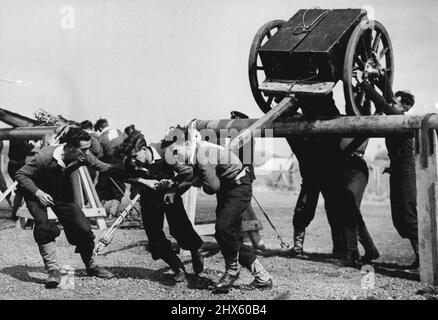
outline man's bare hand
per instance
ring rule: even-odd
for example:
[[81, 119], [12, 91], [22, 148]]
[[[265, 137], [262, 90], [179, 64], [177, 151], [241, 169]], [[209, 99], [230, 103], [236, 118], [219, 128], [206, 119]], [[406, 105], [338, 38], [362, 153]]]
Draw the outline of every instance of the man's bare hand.
[[157, 189], [166, 189], [172, 187], [174, 183], [173, 182], [171, 179], [163, 179], [161, 180], [160, 180], [158, 184]]
[[38, 190], [35, 194], [35, 195], [43, 206], [48, 207], [54, 205], [54, 201], [52, 197], [48, 194], [41, 190]]
[[149, 179], [140, 178], [136, 181], [142, 184], [151, 189], [155, 190], [159, 184], [159, 180]]

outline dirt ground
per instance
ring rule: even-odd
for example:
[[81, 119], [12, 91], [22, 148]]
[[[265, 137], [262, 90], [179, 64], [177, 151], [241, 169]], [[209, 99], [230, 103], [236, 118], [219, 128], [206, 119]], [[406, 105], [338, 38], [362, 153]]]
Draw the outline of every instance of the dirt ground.
[[[330, 232], [321, 200], [315, 218], [306, 235], [305, 248], [306, 256], [302, 258], [290, 258], [281, 246], [276, 234], [254, 202], [254, 208], [264, 228], [261, 232], [267, 249], [260, 254], [260, 260], [274, 277], [274, 288], [270, 291], [243, 291], [240, 286], [252, 281], [250, 273], [243, 269], [240, 278], [231, 292], [225, 295], [213, 295], [205, 285], [210, 280], [217, 281], [224, 268], [223, 260], [213, 236], [205, 236], [205, 270], [201, 277], [202, 281], [193, 275], [189, 276], [188, 283], [173, 284], [170, 271], [162, 261], [154, 261], [146, 250], [147, 239], [143, 230], [135, 229], [118, 230], [114, 240], [98, 259], [99, 264], [115, 273], [116, 277], [110, 280], [87, 277], [79, 256], [67, 242], [63, 233], [57, 240], [61, 264], [75, 268], [74, 288], [49, 290], [44, 287], [45, 272], [31, 230], [16, 229], [13, 222], [7, 218], [10, 213], [4, 208], [0, 213], [0, 299], [116, 299], [179, 300], [183, 299], [200, 300], [230, 299], [241, 300], [340, 299], [438, 299], [419, 279], [418, 272], [404, 270], [403, 266], [412, 262], [413, 256], [409, 242], [400, 238], [392, 225], [388, 203], [364, 201], [363, 216], [382, 256], [374, 263], [375, 275], [375, 289], [363, 289], [361, 283], [362, 277], [360, 269], [342, 267], [337, 260], [330, 258], [331, 247]], [[292, 242], [291, 212], [297, 196], [288, 191], [255, 189], [254, 194], [265, 209], [278, 231], [287, 242]], [[214, 198], [201, 195], [198, 202], [199, 211], [205, 215], [214, 211]], [[192, 272], [190, 256], [182, 256], [188, 271]], [[95, 230], [97, 238], [103, 231]]]

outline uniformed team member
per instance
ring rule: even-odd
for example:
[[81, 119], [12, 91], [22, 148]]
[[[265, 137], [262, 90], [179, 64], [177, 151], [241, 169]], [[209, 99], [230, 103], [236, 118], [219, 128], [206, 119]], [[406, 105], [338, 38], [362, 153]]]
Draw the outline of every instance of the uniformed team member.
[[[294, 237], [294, 247], [289, 251], [293, 255], [299, 255], [303, 253], [303, 249], [305, 234], [305, 230], [314, 218], [320, 191], [325, 199], [325, 208], [331, 231], [333, 246], [332, 253], [337, 257], [342, 256], [345, 252], [345, 242], [344, 231], [339, 220], [339, 214], [337, 206], [338, 197], [336, 192], [340, 190], [339, 177], [335, 172], [335, 168], [339, 168], [339, 147], [340, 139], [336, 137], [288, 137], [287, 140], [298, 161], [302, 182], [300, 191], [294, 211], [293, 217]], [[298, 119], [307, 119], [311, 120], [318, 117], [331, 116], [337, 116], [340, 114], [334, 102], [332, 92], [324, 96], [312, 96], [300, 95], [296, 97], [296, 110], [291, 116]], [[302, 114], [296, 112], [297, 108], [301, 109]]]
[[[393, 224], [396, 229], [402, 238], [409, 239], [415, 255], [415, 260], [410, 267], [415, 268], [419, 268], [418, 234], [416, 176], [414, 154], [414, 142], [412, 137], [399, 135], [386, 137], [385, 141], [390, 161], [390, 199]], [[383, 93], [383, 96], [379, 94], [369, 82], [368, 79], [364, 79], [359, 75], [361, 83], [368, 97], [372, 100], [376, 107], [377, 111], [389, 115], [402, 115], [413, 107], [415, 103], [415, 99], [413, 95], [406, 91], [398, 91], [394, 94], [385, 73], [381, 75], [382, 80], [377, 82], [377, 84]]]
[[[378, 259], [380, 255], [368, 230], [362, 215], [360, 208], [364, 192], [368, 182], [369, 174], [367, 163], [363, 158], [368, 143], [368, 139], [364, 140], [351, 138], [342, 138], [340, 144], [340, 156], [338, 172], [340, 173], [341, 181], [338, 197], [338, 207], [339, 217], [338, 219], [341, 223], [341, 228], [345, 230], [345, 241], [346, 251], [343, 260], [347, 265], [354, 266], [359, 262], [363, 264], [369, 264], [373, 260]], [[360, 257], [358, 247], [358, 240], [365, 250], [364, 256]]]
[[[80, 127], [86, 131], [90, 135], [91, 139], [91, 146], [89, 151], [97, 158], [101, 158], [103, 155], [102, 149], [99, 140], [99, 134], [93, 130], [93, 125], [91, 121], [89, 120], [85, 120], [80, 123]], [[94, 183], [97, 173], [93, 169], [89, 168], [88, 169], [92, 180]]]
[[[360, 212], [360, 204], [368, 179], [368, 169], [363, 158], [366, 142], [351, 149], [352, 139], [341, 139], [334, 137], [312, 138], [314, 137], [295, 138], [289, 137], [287, 140], [298, 160], [302, 179], [301, 189], [294, 212], [293, 220], [294, 232], [294, 247], [289, 251], [295, 256], [303, 253], [305, 230], [314, 218], [320, 191], [325, 199], [325, 207], [332, 234], [333, 248], [333, 256], [345, 259], [349, 264], [358, 260], [357, 237], [366, 251], [361, 261], [368, 263], [373, 259], [377, 259], [379, 254], [370, 235]], [[320, 117], [341, 115], [334, 102], [332, 92], [324, 96], [299, 96], [296, 102], [304, 115], [298, 118], [313, 119]]]
[[247, 171], [243, 166], [237, 155], [218, 145], [203, 141], [186, 140], [187, 134], [178, 128], [169, 134], [171, 144], [169, 148], [170, 152], [176, 154], [179, 162], [187, 163], [193, 156], [195, 180], [194, 185], [203, 187], [204, 192], [208, 194], [216, 194], [217, 198], [215, 236], [225, 261], [225, 273], [215, 285], [213, 293], [227, 293], [238, 278], [240, 272], [239, 263], [250, 271], [255, 278], [245, 289], [271, 289], [273, 285], [272, 277], [264, 268], [258, 259], [252, 246], [243, 246], [242, 218], [252, 198], [252, 189], [251, 180]]
[[[122, 157], [116, 152], [116, 148], [124, 141], [125, 137], [123, 133], [119, 130], [111, 127], [106, 119], [98, 119], [94, 127], [95, 131], [99, 133], [99, 142], [101, 146], [101, 155], [100, 160], [109, 164], [122, 165]], [[100, 172], [96, 186], [96, 190], [100, 199], [110, 203], [109, 210], [109, 216], [117, 216], [118, 212], [126, 187], [123, 181], [114, 178], [111, 180], [108, 174]]]
[[121, 173], [122, 171], [113, 166], [100, 161], [89, 152], [91, 141], [90, 135], [78, 127], [70, 127], [59, 140], [59, 145], [42, 147], [28, 163], [18, 170], [15, 177], [24, 196], [28, 208], [35, 222], [34, 237], [48, 273], [47, 288], [55, 288], [60, 282], [60, 271], [56, 251], [55, 238], [60, 235], [60, 230], [57, 224], [48, 220], [47, 207], [51, 208], [63, 227], [68, 242], [76, 247], [76, 252], [80, 253], [88, 275], [106, 278], [113, 278], [112, 273], [98, 266], [93, 256], [94, 242], [94, 235], [89, 221], [79, 206], [74, 202], [72, 184], [70, 174], [81, 166], [89, 166], [98, 171]]
[[140, 200], [141, 212], [144, 229], [148, 238], [148, 247], [154, 260], [161, 259], [167, 263], [174, 273], [174, 278], [177, 283], [185, 280], [186, 270], [182, 262], [172, 247], [171, 242], [167, 239], [163, 230], [164, 214], [168, 223], [170, 234], [174, 237], [181, 248], [191, 252], [193, 269], [196, 274], [202, 273], [204, 264], [201, 249], [203, 242], [192, 226], [184, 207], [181, 196], [192, 184], [193, 170], [191, 166], [180, 164], [176, 162], [170, 164], [166, 162], [164, 151], [160, 144], [147, 144], [143, 135], [137, 130], [131, 133], [120, 147], [121, 153], [129, 156], [125, 161], [125, 167], [130, 177], [136, 178], [138, 183], [133, 183], [141, 196]]

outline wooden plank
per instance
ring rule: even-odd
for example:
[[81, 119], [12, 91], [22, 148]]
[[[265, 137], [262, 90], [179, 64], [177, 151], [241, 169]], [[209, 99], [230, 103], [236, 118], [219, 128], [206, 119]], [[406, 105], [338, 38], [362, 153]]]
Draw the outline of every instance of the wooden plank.
[[262, 224], [260, 220], [257, 220], [257, 217], [255, 213], [251, 204], [250, 204], [245, 212], [244, 212], [242, 224], [242, 229], [244, 230], [244, 224], [250, 220], [257, 221], [260, 228], [260, 229], [255, 230], [256, 232], [251, 231], [247, 232], [244, 231], [244, 235], [246, 237], [249, 239], [253, 247], [257, 249], [264, 249], [265, 245], [263, 240], [259, 232], [257, 231], [263, 229]]
[[80, 167], [84, 169], [83, 170], [86, 181], [90, 187], [91, 191], [96, 207], [103, 207], [98, 196], [95, 188], [94, 183], [91, 178], [89, 171], [87, 167]]
[[243, 221], [242, 222], [242, 230], [245, 232], [251, 231], [255, 231], [262, 230], [263, 228], [260, 220], [245, 220]]
[[197, 233], [202, 236], [205, 235], [214, 235], [215, 233], [215, 225], [214, 223], [212, 224], [207, 224], [195, 225], [194, 228]]
[[[81, 188], [84, 187], [85, 189], [85, 193], [86, 197], [90, 204], [92, 208], [97, 208], [97, 204], [94, 197], [93, 193], [91, 189], [92, 184], [88, 181], [86, 176], [85, 173], [86, 167], [80, 167], [78, 170], [81, 181], [80, 180]], [[83, 209], [85, 206], [85, 201], [82, 204]]]
[[103, 207], [101, 208], [82, 208], [82, 210], [84, 213], [86, 217], [107, 217], [105, 209]]
[[417, 140], [415, 159], [416, 164], [417, 186], [418, 233], [419, 237], [420, 271], [420, 277], [421, 281], [433, 286], [438, 285], [438, 237], [437, 202], [438, 198], [437, 177], [437, 167], [436, 138], [436, 134], [430, 134], [432, 130], [419, 130], [419, 140]]
[[98, 217], [96, 220], [97, 225], [99, 230], [103, 230], [107, 229], [107, 226], [104, 218], [102, 217]]
[[270, 127], [275, 120], [292, 107], [294, 103], [292, 98], [286, 97], [276, 106], [263, 116], [241, 132], [238, 136], [234, 138], [228, 146], [231, 151], [237, 154], [239, 149], [253, 138], [253, 130], [259, 130], [265, 128]]
[[6, 191], [0, 195], [0, 203], [14, 190], [15, 190], [16, 187], [18, 183], [15, 181], [6, 189], [8, 190], [4, 190]]

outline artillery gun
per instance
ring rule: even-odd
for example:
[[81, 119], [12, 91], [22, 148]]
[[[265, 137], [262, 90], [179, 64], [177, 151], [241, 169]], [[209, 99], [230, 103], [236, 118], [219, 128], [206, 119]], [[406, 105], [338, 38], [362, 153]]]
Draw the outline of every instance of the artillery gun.
[[249, 57], [249, 79], [252, 93], [256, 102], [262, 111], [267, 113], [284, 98], [299, 95], [325, 95], [332, 91], [337, 82], [341, 80], [343, 84], [347, 115], [371, 115], [373, 106], [358, 83], [357, 77], [360, 72], [373, 86], [380, 81], [384, 72], [392, 86], [394, 61], [391, 42], [387, 31], [381, 23], [368, 19], [367, 12], [362, 9], [327, 9], [314, 8], [299, 10], [289, 21], [279, 20], [269, 21], [259, 29], [253, 40]]

